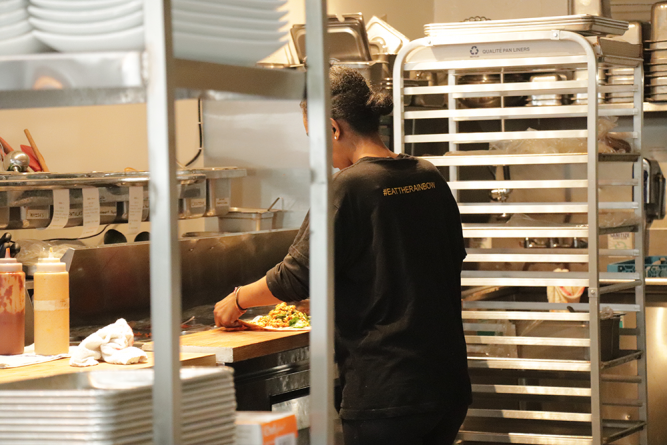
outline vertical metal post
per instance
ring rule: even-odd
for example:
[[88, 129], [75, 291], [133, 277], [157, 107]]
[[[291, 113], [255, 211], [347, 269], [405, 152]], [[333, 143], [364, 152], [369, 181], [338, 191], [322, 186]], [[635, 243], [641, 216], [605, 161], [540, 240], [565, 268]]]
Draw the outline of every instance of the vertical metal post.
[[639, 434], [639, 445], [648, 445], [648, 418], [647, 363], [648, 359], [647, 355], [645, 311], [645, 286], [644, 259], [647, 254], [645, 242], [645, 234], [646, 226], [645, 222], [643, 162], [644, 155], [643, 148], [643, 115], [644, 87], [643, 82], [644, 76], [643, 65], [639, 64], [634, 71], [634, 83], [638, 90], [634, 92], [633, 105], [635, 109], [635, 114], [633, 118], [633, 131], [638, 135], [634, 141], [633, 148], [641, 153], [640, 157], [633, 167], [633, 176], [638, 182], [633, 188], [633, 198], [638, 204], [635, 214], [641, 222], [635, 237], [634, 248], [640, 253], [635, 259], [635, 270], [640, 272], [641, 285], [635, 288], [635, 304], [639, 305], [639, 310], [636, 314], [637, 341], [636, 348], [644, 352], [637, 362], [637, 374], [641, 381], [638, 387], [638, 399], [642, 404], [639, 409], [639, 420], [647, 423]]
[[310, 194], [310, 304], [312, 328], [310, 335], [310, 398], [311, 420], [310, 443], [314, 445], [333, 445], [333, 385], [334, 377], [333, 350], [334, 346], [333, 335], [334, 310], [333, 297], [333, 226], [331, 198], [331, 177], [332, 171], [331, 150], [330, 97], [327, 22], [327, 0], [306, 0], [306, 30], [308, 113], [311, 179]]
[[174, 110], [173, 60], [170, 0], [145, 0], [144, 5], [144, 18], [147, 73], [147, 124], [150, 177], [150, 209], [151, 231], [150, 256], [151, 306], [152, 333], [154, 341], [155, 373], [153, 396], [154, 436], [153, 443], [163, 445], [176, 445], [181, 443], [181, 397], [179, 347], [179, 329], [181, 313], [181, 274], [177, 227], [177, 203]]
[[589, 301], [589, 312], [591, 389], [592, 445], [599, 445], [603, 444], [601, 411], [600, 386], [601, 363], [600, 346], [599, 299], [599, 258], [598, 197], [598, 158], [597, 135], [597, 117], [598, 113], [597, 90], [598, 86], [596, 76], [592, 73], [597, 73], [597, 61], [592, 51], [586, 51], [588, 58], [588, 90], [587, 141], [588, 163], [587, 167], [588, 193], [588, 245], [589, 261], [588, 265], [589, 285], [588, 291]]
[[[458, 122], [452, 117], [448, 117], [448, 134], [453, 135], [458, 133]], [[460, 167], [454, 166], [449, 166], [449, 182], [454, 182], [459, 180], [458, 169]], [[451, 92], [448, 96], [448, 110], [457, 110], [457, 100]], [[455, 70], [448, 70], [448, 85], [451, 86], [456, 85], [456, 79]], [[451, 141], [448, 144], [449, 153], [459, 151], [458, 143]], [[460, 192], [458, 188], [452, 191], [455, 199], [458, 203]]]

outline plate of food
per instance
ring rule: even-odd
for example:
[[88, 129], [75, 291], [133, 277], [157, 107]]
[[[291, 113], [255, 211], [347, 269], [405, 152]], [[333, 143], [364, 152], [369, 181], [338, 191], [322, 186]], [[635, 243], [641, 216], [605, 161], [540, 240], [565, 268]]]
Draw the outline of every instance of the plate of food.
[[310, 316], [303, 312], [297, 310], [296, 306], [290, 305], [283, 302], [277, 305], [265, 315], [258, 315], [250, 319], [238, 319], [241, 324], [253, 330], [274, 331], [310, 331]]

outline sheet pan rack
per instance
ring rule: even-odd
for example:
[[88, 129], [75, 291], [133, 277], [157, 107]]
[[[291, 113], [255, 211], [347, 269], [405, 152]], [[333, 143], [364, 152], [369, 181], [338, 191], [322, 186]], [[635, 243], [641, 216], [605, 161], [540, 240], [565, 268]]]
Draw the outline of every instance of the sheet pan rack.
[[[608, 256], [634, 258], [637, 270], [643, 270], [644, 220], [642, 172], [643, 82], [642, 60], [599, 50], [578, 33], [556, 30], [546, 31], [435, 35], [411, 42], [400, 51], [394, 66], [394, 151], [414, 154], [435, 164], [447, 177], [464, 222], [463, 233], [469, 247], [461, 284], [490, 290], [462, 303], [474, 400], [458, 438], [462, 443], [579, 444], [602, 445], [632, 435], [631, 443], [648, 444], [643, 274], [600, 273]], [[631, 95], [632, 103], [550, 104], [546, 106], [523, 106], [523, 98], [603, 97], [611, 92]], [[599, 152], [600, 123], [608, 123], [621, 118], [624, 130], [608, 129], [607, 137], [628, 142], [628, 152]], [[619, 67], [634, 69], [633, 84], [609, 86], [596, 80], [598, 71]], [[446, 106], [415, 110], [404, 107], [406, 95], [446, 94]], [[581, 302], [547, 302], [546, 286], [587, 289]], [[431, 71], [439, 84], [405, 88], [402, 81], [420, 71]], [[606, 248], [604, 234], [631, 234], [632, 247], [619, 250]], [[578, 245], [530, 248], [531, 239], [580, 240]], [[566, 80], [531, 82], [530, 75], [558, 72]], [[464, 76], [495, 75], [498, 81], [478, 84], [463, 81]], [[470, 98], [500, 98], [488, 108], [470, 106]], [[606, 307], [624, 319], [619, 332], [617, 317], [607, 321], [598, 314]], [[619, 302], [612, 294], [631, 288], [633, 300]], [[620, 336], [621, 347], [608, 344]], [[568, 272], [552, 271], [565, 265]]]

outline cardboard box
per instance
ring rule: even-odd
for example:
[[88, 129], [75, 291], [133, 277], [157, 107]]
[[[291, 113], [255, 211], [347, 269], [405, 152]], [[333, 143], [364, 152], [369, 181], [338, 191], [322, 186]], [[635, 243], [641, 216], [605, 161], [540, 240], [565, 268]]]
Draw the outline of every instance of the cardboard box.
[[252, 411], [237, 411], [236, 424], [237, 445], [296, 445], [297, 431], [297, 424], [295, 415], [291, 413], [268, 412]]

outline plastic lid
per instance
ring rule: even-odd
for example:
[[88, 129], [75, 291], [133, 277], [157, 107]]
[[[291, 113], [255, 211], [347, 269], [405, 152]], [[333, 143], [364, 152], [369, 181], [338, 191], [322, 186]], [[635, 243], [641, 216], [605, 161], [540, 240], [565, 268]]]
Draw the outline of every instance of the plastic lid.
[[23, 268], [22, 269], [22, 264], [18, 262], [15, 258], [10, 258], [10, 251], [8, 247], [6, 250], [5, 258], [0, 258], [0, 273], [22, 272]]
[[57, 273], [66, 272], [66, 264], [60, 261], [60, 259], [56, 257], [53, 257], [53, 251], [50, 247], [49, 257], [44, 258], [40, 258], [37, 263], [35, 273]]

